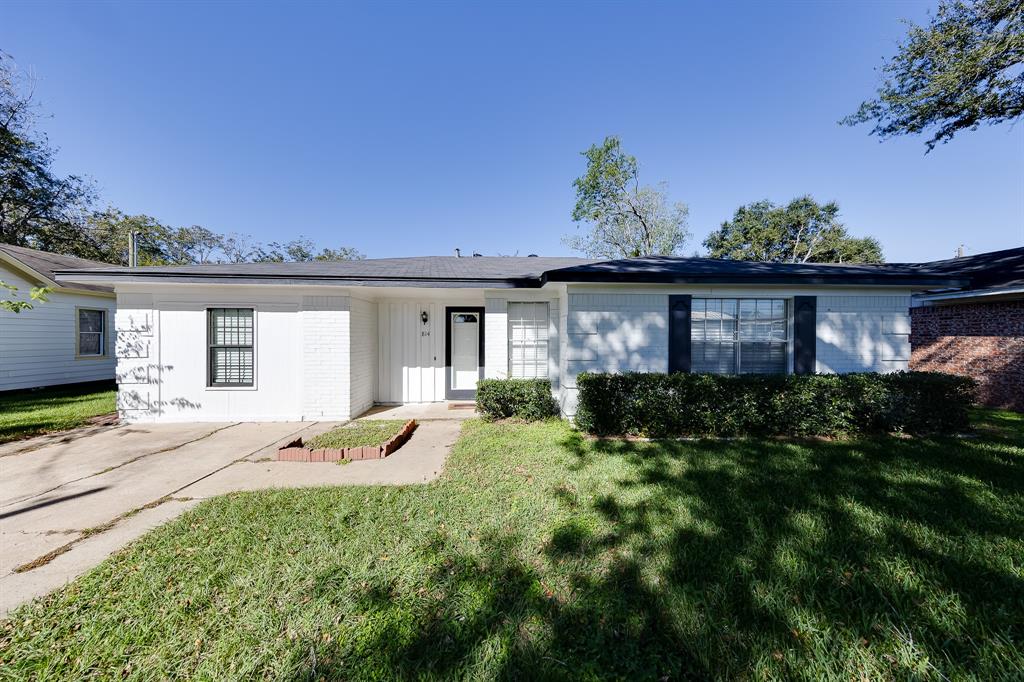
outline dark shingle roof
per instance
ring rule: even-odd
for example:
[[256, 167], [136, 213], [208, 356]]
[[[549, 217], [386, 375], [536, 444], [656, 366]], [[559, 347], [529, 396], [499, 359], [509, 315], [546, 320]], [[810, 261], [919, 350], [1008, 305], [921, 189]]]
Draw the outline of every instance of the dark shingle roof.
[[956, 276], [922, 271], [905, 264], [833, 264], [811, 263], [771, 263], [723, 259], [652, 256], [590, 263], [567, 267], [546, 273], [546, 281], [573, 282], [697, 283], [802, 284], [910, 284], [917, 286], [955, 285]]
[[961, 288], [1021, 276], [1024, 249], [1015, 249], [970, 257], [929, 263], [863, 264], [771, 263], [705, 258], [649, 257], [601, 261], [581, 258], [513, 257], [419, 257], [320, 262], [218, 264], [130, 268], [107, 266], [95, 268], [58, 271], [58, 277], [106, 283], [142, 279], [188, 282], [335, 284], [363, 286], [482, 287], [537, 287], [549, 282], [718, 283], [801, 285], [898, 285], [925, 288]]
[[594, 261], [569, 257], [480, 257], [429, 256], [417, 257], [330, 261], [292, 262], [274, 262], [169, 266], [150, 266], [133, 270], [127, 268], [110, 266], [103, 268], [103, 272], [120, 273], [131, 272], [157, 275], [214, 276], [243, 276], [262, 277], [267, 276], [369, 279], [488, 279], [509, 280], [540, 277], [546, 271]]
[[493, 287], [539, 286], [544, 272], [568, 266], [594, 262], [588, 259], [565, 257], [466, 257], [440, 256], [336, 261], [317, 261], [309, 262], [214, 264], [179, 266], [154, 266], [137, 268], [107, 267], [78, 272], [96, 280], [124, 280], [138, 277], [168, 279], [184, 282], [225, 282], [342, 284], [358, 286]]
[[1024, 247], [984, 253], [956, 258], [913, 265], [923, 271], [941, 274], [969, 277], [971, 289], [989, 289], [997, 287], [1024, 285]]
[[[75, 269], [105, 267], [112, 267], [111, 264], [24, 247], [0, 243], [0, 251], [50, 280], [56, 281], [55, 272]], [[113, 292], [112, 288], [107, 286], [75, 284], [76, 288], [99, 291]], [[61, 278], [63, 283], [72, 284], [72, 278]]]

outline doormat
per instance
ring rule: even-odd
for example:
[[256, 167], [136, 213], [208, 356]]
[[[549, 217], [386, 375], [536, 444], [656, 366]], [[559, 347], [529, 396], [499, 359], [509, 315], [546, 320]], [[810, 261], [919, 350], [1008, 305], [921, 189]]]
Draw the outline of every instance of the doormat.
[[448, 403], [448, 410], [475, 410], [475, 403]]

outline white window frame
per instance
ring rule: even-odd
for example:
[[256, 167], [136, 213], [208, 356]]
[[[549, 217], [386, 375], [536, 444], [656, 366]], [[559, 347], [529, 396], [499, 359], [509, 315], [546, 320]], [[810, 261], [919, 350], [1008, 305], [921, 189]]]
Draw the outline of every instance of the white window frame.
[[[506, 309], [508, 344], [508, 377], [513, 378], [533, 378], [550, 379], [550, 372], [551, 343], [550, 320], [551, 309], [548, 301], [508, 301]], [[533, 323], [539, 337], [534, 340], [515, 340], [514, 335], [514, 323]], [[515, 318], [512, 313], [519, 306], [543, 306], [543, 320], [534, 312], [540, 308], [531, 307], [532, 315], [528, 318], [520, 314]], [[533, 373], [527, 373], [526, 349], [531, 346], [537, 356], [540, 344], [544, 348], [543, 357], [537, 357], [529, 362]], [[521, 353], [523, 358], [520, 364], [523, 370], [521, 374], [516, 375], [516, 353]]]
[[[258, 334], [258, 311], [256, 305], [221, 304], [204, 307], [206, 387], [207, 391], [249, 391], [256, 390], [258, 378], [257, 344]], [[213, 383], [212, 370], [213, 370], [211, 352], [213, 347], [211, 335], [212, 329], [212, 311], [225, 309], [252, 310], [252, 383]], [[247, 344], [237, 347], [249, 347]]]
[[[735, 329], [731, 342], [734, 346], [734, 364], [735, 370], [732, 374], [738, 375], [743, 374], [742, 367], [742, 343], [773, 343], [784, 346], [786, 357], [782, 374], [791, 374], [793, 365], [792, 352], [793, 335], [792, 314], [793, 307], [791, 298], [775, 296], [740, 297], [734, 296], [693, 296], [691, 303], [691, 312], [693, 302], [714, 300], [719, 301], [736, 301], [736, 308]], [[785, 333], [785, 338], [780, 340], [744, 340], [741, 335], [741, 318], [740, 313], [743, 301], [755, 301], [755, 307], [757, 301], [781, 301], [783, 305], [783, 317]], [[691, 331], [691, 354], [698, 339], [694, 339]], [[691, 355], [691, 368], [695, 364]], [[690, 323], [693, 327], [692, 313]]]
[[[108, 317], [107, 310], [103, 308], [96, 308], [85, 306], [76, 306], [75, 311], [75, 359], [101, 359], [107, 357], [107, 333]], [[101, 330], [98, 332], [85, 332], [81, 331], [81, 312], [97, 312], [101, 314]], [[99, 353], [81, 353], [81, 335], [84, 334], [98, 334], [99, 338]]]

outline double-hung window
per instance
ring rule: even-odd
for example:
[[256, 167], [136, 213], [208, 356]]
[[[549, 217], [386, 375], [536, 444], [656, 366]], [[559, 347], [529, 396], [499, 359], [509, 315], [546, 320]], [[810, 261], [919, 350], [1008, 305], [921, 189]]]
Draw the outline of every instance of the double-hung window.
[[106, 355], [106, 311], [101, 309], [92, 309], [78, 308], [77, 313], [77, 356], [82, 357], [98, 357]]
[[254, 310], [250, 308], [210, 308], [208, 312], [208, 385], [212, 387], [250, 387], [254, 385]]
[[544, 302], [510, 302], [507, 307], [509, 348], [509, 375], [514, 378], [548, 378], [548, 304]]
[[724, 374], [751, 373], [786, 373], [788, 366], [788, 320], [786, 299], [737, 299], [693, 298], [691, 312], [691, 371]]

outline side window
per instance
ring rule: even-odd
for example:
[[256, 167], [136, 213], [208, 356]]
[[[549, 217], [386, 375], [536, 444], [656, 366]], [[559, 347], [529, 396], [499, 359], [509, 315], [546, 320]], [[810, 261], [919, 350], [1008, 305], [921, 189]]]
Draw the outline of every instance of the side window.
[[77, 355], [83, 357], [98, 357], [106, 355], [106, 311], [101, 309], [92, 309], [78, 308], [76, 324], [77, 332]]
[[210, 308], [208, 312], [208, 387], [250, 387], [254, 385], [254, 310], [250, 308]]
[[544, 302], [536, 303], [515, 303], [508, 303], [509, 375], [514, 378], [548, 378], [548, 304]]

